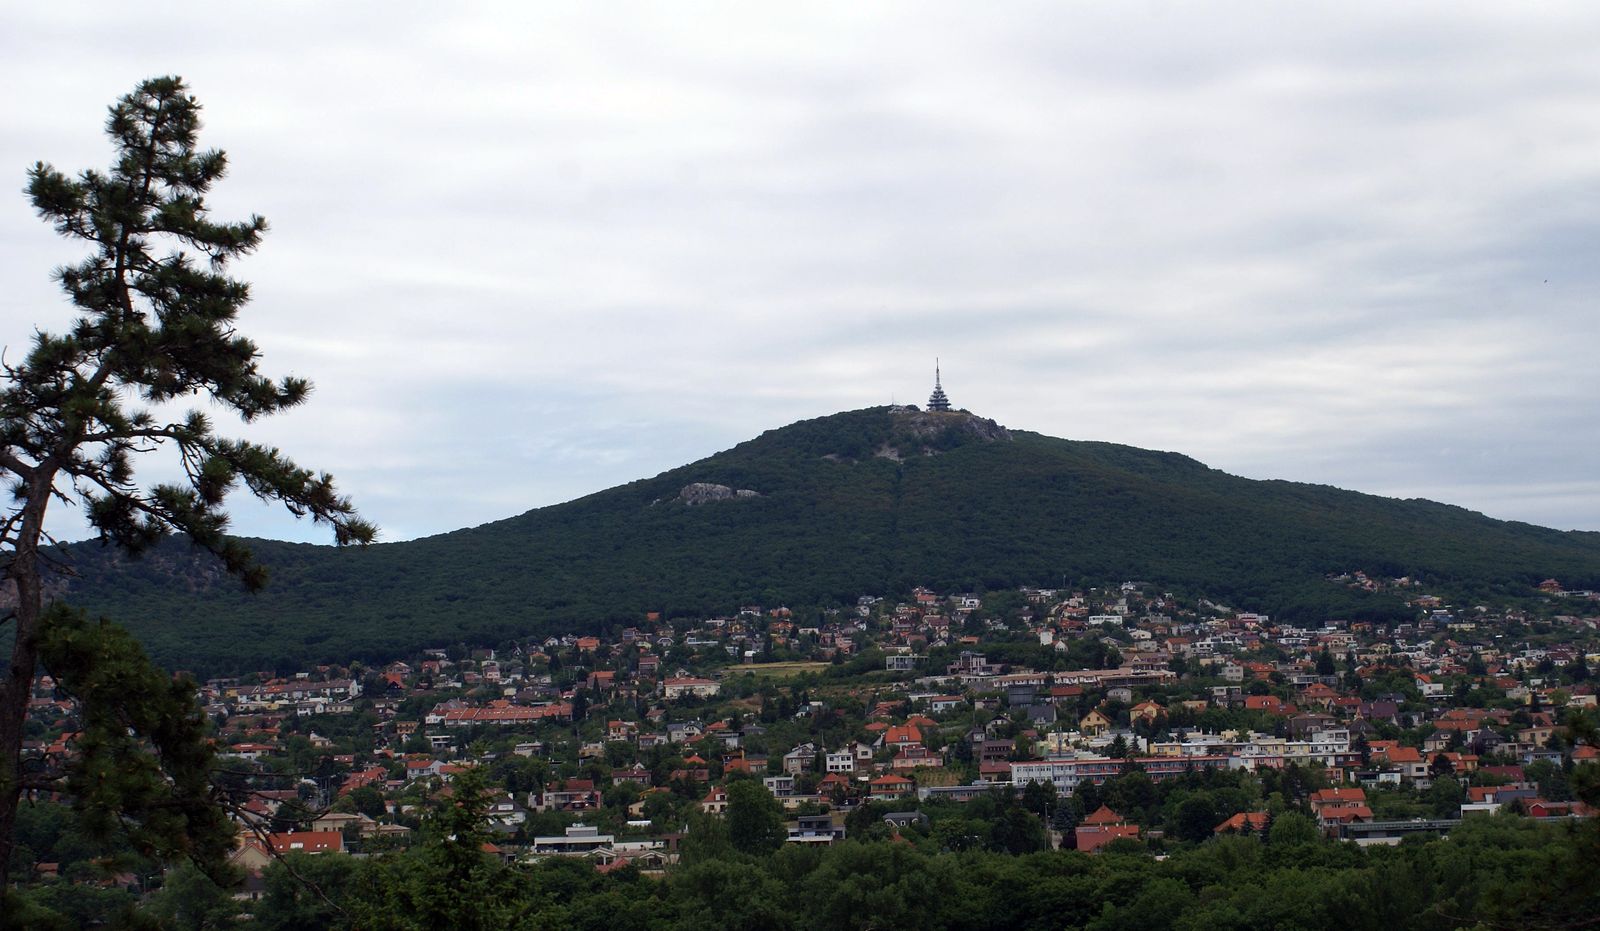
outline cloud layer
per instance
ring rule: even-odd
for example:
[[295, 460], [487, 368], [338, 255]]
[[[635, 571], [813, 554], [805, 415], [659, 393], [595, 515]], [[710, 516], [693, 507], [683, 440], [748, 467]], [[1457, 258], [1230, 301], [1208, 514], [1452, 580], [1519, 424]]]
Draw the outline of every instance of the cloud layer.
[[[1215, 4], [1010, 5], [498, 4], [269, 4], [226, 9], [186, 2], [122, 8], [71, 2], [0, 13], [0, 70], [7, 78], [0, 166], [21, 174], [39, 158], [71, 171], [106, 164], [103, 107], [150, 74], [182, 73], [206, 107], [205, 143], [228, 149], [234, 169], [211, 200], [219, 216], [263, 213], [274, 225], [262, 251], [237, 267], [257, 295], [242, 327], [262, 344], [269, 370], [311, 375], [319, 392], [303, 410], [251, 429], [340, 479], [393, 540], [484, 522], [665, 470], [795, 419], [926, 395], [936, 354], [954, 402], [1018, 428], [1181, 451], [1231, 472], [1450, 501], [1502, 518], [1600, 531], [1596, 267], [1600, 205], [1600, 15], [1592, 5]], [[17, 352], [34, 326], [59, 330], [69, 317], [47, 270], [76, 256], [15, 197], [0, 198], [0, 338]], [[240, 504], [240, 531], [297, 539], [323, 536], [265, 509]]]

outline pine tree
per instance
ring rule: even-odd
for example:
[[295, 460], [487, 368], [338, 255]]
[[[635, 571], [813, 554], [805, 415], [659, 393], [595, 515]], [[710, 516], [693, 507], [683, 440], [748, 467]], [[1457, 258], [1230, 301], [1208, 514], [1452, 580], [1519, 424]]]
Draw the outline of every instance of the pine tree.
[[[0, 469], [8, 479], [14, 499], [0, 523], [0, 573], [14, 590], [14, 642], [0, 693], [0, 876], [8, 865], [20, 793], [26, 788], [20, 752], [28, 698], [39, 663], [83, 661], [76, 679], [90, 689], [95, 681], [94, 655], [77, 649], [49, 656], [42, 647], [88, 624], [72, 612], [49, 611], [43, 579], [50, 551], [45, 514], [52, 501], [79, 507], [104, 542], [135, 553], [176, 532], [214, 554], [252, 590], [265, 583], [265, 573], [240, 543], [228, 537], [225, 497], [240, 484], [258, 498], [280, 501], [294, 514], [331, 525], [336, 544], [367, 543], [376, 535], [328, 475], [301, 468], [273, 447], [217, 435], [208, 417], [198, 409], [168, 418], [173, 402], [208, 401], [248, 422], [303, 403], [311, 386], [302, 378], [270, 379], [259, 372], [257, 346], [234, 329], [236, 316], [249, 299], [248, 285], [225, 275], [229, 262], [254, 250], [267, 226], [261, 217], [230, 223], [210, 220], [204, 196], [227, 169], [222, 151], [197, 149], [200, 107], [179, 77], [146, 80], [112, 107], [106, 127], [117, 154], [108, 172], [85, 171], [74, 179], [41, 162], [30, 170], [27, 191], [37, 212], [62, 235], [91, 245], [88, 257], [55, 273], [79, 315], [63, 335], [38, 332], [25, 359], [5, 366], [0, 398]], [[170, 696], [156, 696], [148, 714], [105, 708], [141, 741], [123, 750], [146, 752], [166, 739], [188, 739], [173, 729]], [[135, 459], [162, 449], [175, 453], [184, 479], [153, 485], [137, 481]], [[167, 837], [184, 829], [180, 818], [146, 822]], [[123, 661], [143, 669], [149, 661], [124, 650]], [[165, 770], [168, 782], [188, 778]]]
[[518, 900], [527, 888], [484, 847], [491, 842], [487, 819], [489, 801], [487, 777], [482, 768], [468, 768], [452, 781], [452, 792], [426, 820], [420, 843], [402, 856], [377, 859], [356, 885], [347, 901], [349, 927], [414, 931], [445, 928], [479, 931], [513, 926], [517, 913], [527, 910], [527, 903]]

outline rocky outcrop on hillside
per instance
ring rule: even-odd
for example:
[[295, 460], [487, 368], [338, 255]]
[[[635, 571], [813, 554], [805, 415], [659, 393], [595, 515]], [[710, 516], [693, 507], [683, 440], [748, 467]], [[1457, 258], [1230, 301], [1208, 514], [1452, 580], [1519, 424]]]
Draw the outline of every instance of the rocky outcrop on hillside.
[[893, 424], [893, 437], [875, 452], [876, 456], [897, 461], [916, 455], [934, 455], [973, 442], [1008, 442], [1012, 440], [1011, 432], [995, 421], [964, 411], [924, 411], [912, 405], [890, 407]]
[[692, 483], [683, 487], [677, 498], [690, 506], [696, 506], [716, 502], [760, 497], [760, 493], [749, 489], [734, 489], [725, 485], [709, 483]]

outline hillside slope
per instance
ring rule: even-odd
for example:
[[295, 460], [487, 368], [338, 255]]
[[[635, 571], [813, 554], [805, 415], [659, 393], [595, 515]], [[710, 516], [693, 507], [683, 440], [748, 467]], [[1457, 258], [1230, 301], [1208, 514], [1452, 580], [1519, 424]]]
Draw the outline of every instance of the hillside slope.
[[1459, 592], [1523, 591], [1549, 575], [1571, 584], [1600, 587], [1600, 534], [1552, 531], [1421, 500], [1397, 501], [1320, 486], [1237, 478], [1180, 455], [1010, 431], [968, 414], [873, 408], [796, 423], [664, 474], [469, 530], [359, 550], [258, 541], [253, 544], [274, 578], [266, 593], [250, 596], [176, 541], [133, 563], [77, 546], [71, 600], [126, 623], [168, 664], [214, 671], [392, 654], [459, 640], [483, 641], [639, 620], [648, 609], [680, 614], [726, 611], [742, 604], [822, 605], [923, 584], [946, 590], [1138, 578], [1305, 620], [1393, 614], [1398, 602], [1357, 594], [1324, 581], [1325, 574], [1359, 568], [1389, 576], [1410, 575]]

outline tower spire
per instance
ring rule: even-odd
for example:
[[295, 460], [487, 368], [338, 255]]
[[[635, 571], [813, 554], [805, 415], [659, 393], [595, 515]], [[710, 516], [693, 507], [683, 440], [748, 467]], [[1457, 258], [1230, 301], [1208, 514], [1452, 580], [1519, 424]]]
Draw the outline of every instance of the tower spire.
[[939, 361], [936, 356], [936, 378], [935, 387], [928, 401], [928, 410], [935, 411], [948, 412], [951, 408], [950, 402], [943, 389]]

